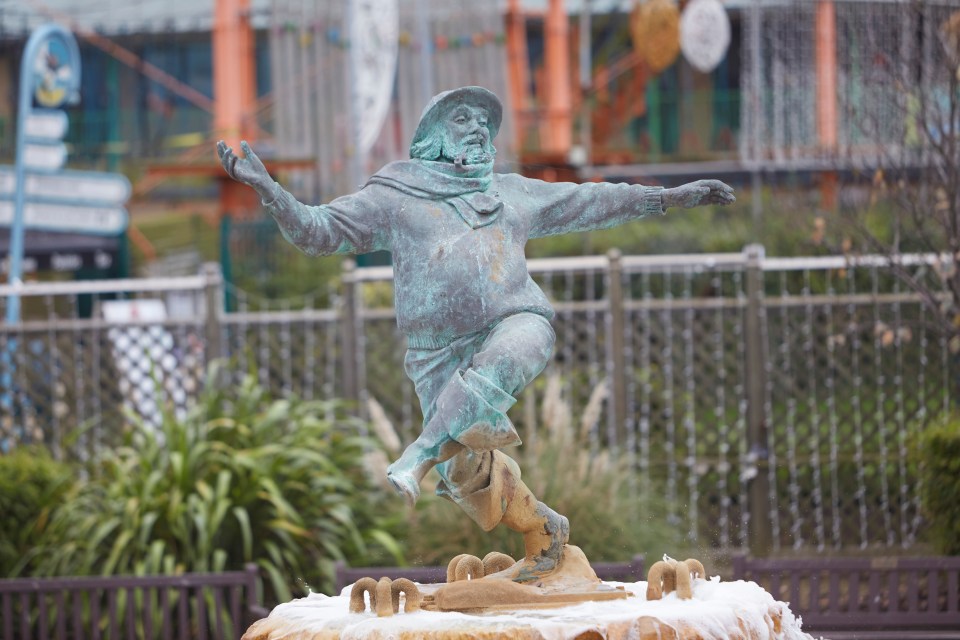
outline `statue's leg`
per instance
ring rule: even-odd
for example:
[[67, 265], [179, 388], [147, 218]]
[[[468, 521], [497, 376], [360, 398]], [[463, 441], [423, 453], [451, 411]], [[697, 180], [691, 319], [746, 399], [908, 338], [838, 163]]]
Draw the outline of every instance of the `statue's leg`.
[[[515, 462], [499, 451], [481, 453], [478, 447], [471, 446], [470, 450], [461, 452], [440, 467], [442, 482], [438, 492], [455, 501], [486, 531], [501, 523], [523, 535], [526, 558], [511, 578], [517, 581], [532, 581], [556, 568], [569, 535], [569, 523], [566, 519], [538, 500], [520, 478], [520, 471]], [[551, 357], [555, 336], [548, 320], [535, 314], [519, 314], [503, 320], [488, 335], [482, 346], [472, 358], [470, 371], [515, 396], [541, 372]], [[483, 436], [483, 432], [459, 434], [458, 440], [466, 444]]]
[[524, 483], [520, 482], [515, 493], [509, 502], [501, 522], [510, 529], [520, 532], [523, 536], [526, 557], [511, 579], [517, 582], [527, 582], [536, 580], [555, 569], [561, 558], [564, 546], [569, 540], [569, 520], [538, 500]]
[[438, 422], [432, 421], [437, 412], [437, 399], [455, 373], [467, 367], [476, 349], [474, 344], [478, 339], [462, 338], [441, 349], [412, 349], [407, 352], [404, 363], [405, 372], [414, 384], [424, 417], [422, 434], [403, 453], [400, 458], [388, 467], [387, 478], [412, 507], [419, 497], [419, 483], [432, 466], [431, 459], [443, 456], [449, 457], [462, 449], [462, 445], [452, 440]]
[[[551, 356], [555, 335], [547, 319], [535, 314], [523, 313], [503, 319], [487, 335], [461, 339], [441, 351], [409, 354], [406, 363], [407, 374], [413, 379], [426, 414], [422, 433], [388, 469], [388, 480], [413, 505], [419, 496], [419, 483], [431, 467], [450, 459], [466, 448], [477, 453], [519, 444], [520, 439], [505, 412], [515, 403], [514, 396], [541, 371]], [[468, 361], [471, 366], [450, 371], [451, 362], [463, 367]], [[445, 377], [447, 383], [437, 392], [437, 387]]]
[[[405, 449], [400, 458], [388, 467], [387, 476], [393, 487], [413, 505], [419, 496], [419, 484], [430, 469], [459, 453], [467, 446], [479, 445], [489, 449], [518, 444], [519, 439], [514, 428], [505, 413], [515, 402], [513, 397], [492, 385], [472, 371], [456, 370], [432, 404], [431, 417], [427, 420], [419, 437]], [[459, 440], [464, 433], [470, 436], [465, 443]]]
[[520, 469], [512, 459], [499, 451], [477, 453], [466, 449], [439, 467], [441, 478], [438, 493], [454, 502], [484, 530], [489, 531], [501, 523], [523, 535], [526, 558], [503, 576], [518, 582], [527, 582], [536, 580], [552, 571], [557, 565], [569, 536], [569, 524], [566, 518], [560, 515], [538, 500], [521, 479]]

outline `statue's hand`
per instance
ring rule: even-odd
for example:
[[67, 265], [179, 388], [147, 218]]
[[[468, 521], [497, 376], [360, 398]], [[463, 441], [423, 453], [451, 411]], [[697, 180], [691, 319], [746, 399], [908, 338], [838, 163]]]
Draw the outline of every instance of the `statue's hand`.
[[664, 190], [662, 194], [663, 209], [676, 206], [688, 208], [710, 204], [727, 205], [736, 201], [732, 188], [719, 180], [700, 180], [677, 187]]
[[257, 190], [263, 198], [268, 198], [272, 195], [274, 182], [263, 164], [245, 141], [241, 141], [241, 148], [245, 157], [241, 158], [236, 155], [234, 151], [222, 140], [217, 143], [217, 151], [222, 165], [227, 174], [233, 179], [250, 186]]

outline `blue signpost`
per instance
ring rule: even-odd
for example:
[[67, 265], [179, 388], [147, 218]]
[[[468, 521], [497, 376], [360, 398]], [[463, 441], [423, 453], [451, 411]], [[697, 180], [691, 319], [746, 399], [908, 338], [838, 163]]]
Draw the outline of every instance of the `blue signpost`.
[[[79, 99], [80, 77], [80, 56], [76, 40], [68, 30], [58, 24], [47, 24], [36, 29], [29, 38], [21, 62], [17, 132], [13, 214], [10, 237], [9, 282], [14, 285], [21, 281], [24, 246], [24, 231], [25, 179], [27, 170], [54, 171], [61, 168], [48, 161], [47, 166], [43, 166], [44, 159], [60, 152], [50, 141], [59, 142], [66, 130], [66, 115], [56, 116], [53, 110], [68, 102], [75, 102]], [[6, 318], [8, 325], [19, 321], [19, 297], [14, 295], [7, 301]], [[34, 115], [34, 101], [35, 95], [40, 104], [51, 111], [31, 120]], [[26, 151], [39, 148], [40, 160], [30, 159], [35, 166], [28, 166]], [[51, 121], [50, 130], [43, 131], [42, 121]], [[55, 149], [52, 153], [43, 151], [46, 146]], [[49, 137], [43, 133], [60, 134]]]
[[[63, 138], [68, 128], [68, 118], [61, 106], [79, 100], [81, 70], [79, 50], [76, 40], [68, 30], [58, 24], [47, 24], [36, 29], [28, 39], [21, 62], [15, 164], [14, 168], [0, 167], [0, 227], [10, 225], [10, 239], [8, 265], [9, 283], [14, 286], [21, 282], [23, 272], [25, 228], [101, 235], [118, 235], [127, 229], [128, 217], [124, 205], [131, 192], [129, 181], [122, 174], [72, 171], [62, 169], [67, 153]], [[8, 338], [0, 357], [0, 407], [12, 413], [14, 392], [12, 386], [16, 340]], [[15, 290], [6, 301], [6, 324], [11, 325], [20, 322], [20, 299]], [[0, 438], [0, 452], [10, 446]]]
[[[27, 228], [87, 234], [117, 236], [127, 228], [128, 218], [124, 205], [131, 192], [130, 183], [123, 174], [73, 171], [62, 169], [67, 153], [63, 138], [68, 128], [68, 118], [61, 105], [78, 100], [80, 83], [80, 58], [75, 38], [64, 28], [54, 23], [36, 29], [28, 40], [21, 64], [16, 167], [0, 167], [0, 226], [10, 226], [9, 282], [14, 285], [22, 278], [24, 254], [24, 233]], [[9, 324], [19, 322], [20, 299], [14, 294], [8, 301], [6, 319]]]

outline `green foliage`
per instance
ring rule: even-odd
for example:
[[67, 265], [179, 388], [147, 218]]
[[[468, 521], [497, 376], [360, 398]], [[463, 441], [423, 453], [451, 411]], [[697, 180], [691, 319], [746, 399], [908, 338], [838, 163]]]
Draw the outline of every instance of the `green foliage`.
[[[343, 417], [337, 405], [293, 399], [274, 400], [250, 375], [237, 387], [218, 383], [226, 375], [215, 365], [209, 370], [207, 388], [183, 420], [167, 414], [159, 431], [141, 423], [127, 433], [122, 447], [104, 453], [91, 469], [92, 477], [55, 516], [41, 550], [41, 572], [48, 575], [119, 574], [164, 574], [233, 570], [254, 561], [267, 579], [266, 602], [286, 601], [309, 590], [330, 592], [334, 561], [392, 557], [400, 561], [399, 548], [388, 533], [378, 528], [376, 492], [367, 484], [362, 457], [371, 444], [357, 436], [359, 424]], [[333, 421], [322, 418], [333, 413]]]
[[807, 191], [800, 189], [764, 189], [761, 196], [763, 216], [758, 225], [752, 211], [752, 194], [749, 189], [737, 188], [737, 203], [727, 206], [705, 206], [687, 210], [676, 208], [668, 210], [667, 216], [640, 220], [606, 230], [535, 239], [528, 243], [527, 257], [535, 258], [602, 254], [613, 248], [619, 249], [626, 255], [644, 255], [716, 252], [739, 252], [748, 244], [758, 242], [764, 245], [768, 255], [786, 256], [830, 253], [834, 250], [823, 243], [818, 232], [819, 214]]
[[0, 578], [29, 572], [32, 567], [27, 554], [37, 538], [45, 532], [49, 523], [51, 514], [69, 493], [74, 481], [71, 467], [53, 460], [44, 449], [37, 447], [20, 447], [5, 455], [0, 455]]
[[920, 438], [919, 452], [921, 461], [920, 468], [922, 483], [922, 497], [923, 509], [930, 523], [930, 538], [939, 552], [952, 555], [960, 555], [960, 417], [955, 416], [949, 421], [939, 426], [929, 428]]
[[[508, 453], [518, 461], [525, 482], [539, 499], [570, 519], [571, 543], [580, 547], [592, 561], [627, 560], [637, 553], [657, 558], [665, 552], [681, 557], [689, 548], [689, 542], [684, 540], [684, 532], [668, 526], [664, 501], [656, 484], [637, 487], [625, 455], [606, 449], [592, 450], [590, 433], [596, 428], [606, 391], [603, 383], [596, 388], [578, 425], [573, 422], [569, 405], [561, 396], [561, 384], [558, 376], [550, 376], [543, 386], [539, 420], [529, 415], [521, 435], [524, 445]], [[488, 551], [501, 551], [517, 558], [524, 556], [521, 536], [501, 525], [488, 533], [484, 532], [452, 503], [432, 495], [426, 486], [415, 512], [409, 517], [405, 534], [407, 557], [417, 565], [445, 564], [458, 553], [470, 553], [482, 558]]]

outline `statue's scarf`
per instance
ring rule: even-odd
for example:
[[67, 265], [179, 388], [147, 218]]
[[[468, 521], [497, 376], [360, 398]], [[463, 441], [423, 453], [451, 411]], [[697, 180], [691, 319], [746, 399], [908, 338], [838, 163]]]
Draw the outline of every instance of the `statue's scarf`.
[[391, 162], [369, 179], [368, 184], [381, 184], [398, 190], [408, 195], [431, 200], [442, 200], [452, 205], [467, 224], [474, 228], [482, 227], [494, 221], [504, 205], [497, 197], [486, 193], [492, 181], [493, 162], [477, 165], [458, 165], [449, 162], [417, 160]]

